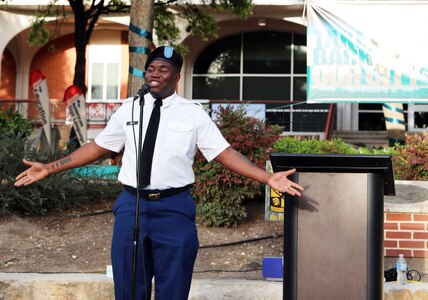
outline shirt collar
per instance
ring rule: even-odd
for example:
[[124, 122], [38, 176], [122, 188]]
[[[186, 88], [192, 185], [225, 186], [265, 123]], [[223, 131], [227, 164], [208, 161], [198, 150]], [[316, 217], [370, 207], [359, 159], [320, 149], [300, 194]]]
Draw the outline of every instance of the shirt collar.
[[[167, 97], [162, 100], [162, 107], [167, 107], [172, 104], [172, 103], [177, 95], [175, 91], [173, 94]], [[150, 96], [145, 99], [150, 101], [148, 102], [152, 105], [153, 105], [155, 100], [157, 100], [150, 94], [147, 95]]]
[[167, 107], [172, 104], [172, 103], [174, 100], [176, 96], [176, 95], [175, 91], [173, 94], [168, 97], [163, 99], [162, 102], [163, 100], [163, 107]]

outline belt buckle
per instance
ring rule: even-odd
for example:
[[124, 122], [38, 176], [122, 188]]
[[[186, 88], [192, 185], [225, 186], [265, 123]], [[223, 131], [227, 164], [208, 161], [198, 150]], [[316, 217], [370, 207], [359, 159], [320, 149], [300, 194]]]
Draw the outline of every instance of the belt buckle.
[[160, 199], [160, 193], [149, 193], [148, 198], [152, 200], [156, 200]]

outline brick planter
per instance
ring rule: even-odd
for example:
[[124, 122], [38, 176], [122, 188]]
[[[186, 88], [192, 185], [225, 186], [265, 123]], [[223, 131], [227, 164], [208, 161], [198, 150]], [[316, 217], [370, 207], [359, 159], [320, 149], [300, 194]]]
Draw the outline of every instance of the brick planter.
[[409, 268], [416, 269], [421, 272], [426, 282], [428, 275], [428, 185], [428, 181], [395, 181], [396, 191], [396, 196], [385, 196], [384, 201], [384, 243], [385, 269], [393, 267], [395, 261], [399, 254], [402, 252], [408, 261]]

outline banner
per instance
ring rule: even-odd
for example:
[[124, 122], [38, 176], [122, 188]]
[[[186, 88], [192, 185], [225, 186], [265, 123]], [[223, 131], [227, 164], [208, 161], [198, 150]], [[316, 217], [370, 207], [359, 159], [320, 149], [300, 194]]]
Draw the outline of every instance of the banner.
[[48, 145], [52, 150], [51, 131], [50, 108], [48, 88], [46, 78], [40, 70], [36, 70], [30, 73], [30, 85], [33, 91], [42, 122], [43, 128], [46, 138]]
[[81, 146], [85, 144], [87, 139], [87, 133], [86, 112], [86, 108], [84, 96], [80, 88], [76, 85], [72, 85], [66, 89], [63, 100], [67, 105], [67, 109], [68, 109], [73, 127], [77, 137]]
[[403, 104], [399, 103], [384, 103], [382, 108], [384, 113], [385, 123], [388, 135], [389, 146], [393, 146], [396, 144], [405, 144], [405, 137], [406, 125], [405, 121], [404, 114]]
[[307, 52], [308, 102], [313, 103], [344, 102], [368, 102], [372, 103], [401, 102], [428, 103], [428, 32], [422, 24], [428, 14], [428, 1], [359, 1], [309, 0], [307, 6], [308, 23], [307, 32]]

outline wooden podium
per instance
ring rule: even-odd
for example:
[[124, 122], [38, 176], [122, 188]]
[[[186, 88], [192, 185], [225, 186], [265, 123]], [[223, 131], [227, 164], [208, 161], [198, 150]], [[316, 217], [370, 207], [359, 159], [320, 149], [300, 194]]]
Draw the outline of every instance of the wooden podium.
[[370, 300], [378, 300], [383, 298], [383, 286], [384, 280], [383, 271], [383, 195], [395, 195], [391, 157], [387, 155], [338, 155], [272, 154], [270, 158], [274, 172], [296, 168], [297, 172], [290, 178], [306, 188], [301, 198], [285, 195], [284, 242], [284, 258], [283, 299], [292, 300], [323, 299]]

